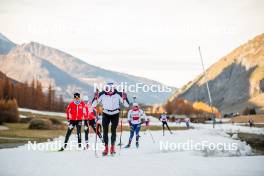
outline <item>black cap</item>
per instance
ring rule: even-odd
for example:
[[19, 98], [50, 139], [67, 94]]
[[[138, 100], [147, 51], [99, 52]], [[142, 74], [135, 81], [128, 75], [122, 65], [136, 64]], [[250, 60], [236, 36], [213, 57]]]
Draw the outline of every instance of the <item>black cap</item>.
[[74, 98], [80, 98], [80, 93], [76, 93], [78, 92], [74, 93]]

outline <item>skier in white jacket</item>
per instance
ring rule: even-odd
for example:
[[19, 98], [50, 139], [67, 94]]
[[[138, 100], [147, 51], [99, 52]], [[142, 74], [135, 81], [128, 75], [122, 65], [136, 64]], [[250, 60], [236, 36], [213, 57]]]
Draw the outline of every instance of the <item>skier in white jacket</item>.
[[108, 155], [109, 150], [108, 145], [108, 128], [111, 121], [111, 143], [110, 154], [115, 154], [116, 131], [119, 122], [120, 106], [121, 102], [125, 107], [129, 107], [129, 102], [125, 93], [119, 92], [114, 88], [114, 86], [113, 82], [109, 82], [106, 86], [105, 90], [99, 93], [97, 92], [92, 102], [92, 106], [95, 107], [100, 103], [102, 104], [103, 110], [102, 127], [103, 125], [103, 139], [105, 144], [105, 148], [103, 152], [103, 156]]
[[135, 132], [136, 136], [136, 146], [138, 149], [139, 145], [139, 133], [141, 128], [141, 124], [145, 123], [146, 119], [146, 116], [143, 110], [139, 108], [139, 107], [138, 103], [133, 103], [133, 107], [128, 113], [127, 119], [130, 126], [130, 135], [128, 144], [124, 147], [127, 148], [129, 148], [131, 146], [131, 142], [133, 138]]
[[165, 126], [166, 126], [170, 133], [171, 134], [172, 134], [171, 130], [168, 125], [167, 120], [168, 122], [168, 117], [166, 113], [164, 112], [165, 113], [161, 114], [160, 118], [159, 118], [162, 123], [163, 133], [163, 137], [165, 134]]

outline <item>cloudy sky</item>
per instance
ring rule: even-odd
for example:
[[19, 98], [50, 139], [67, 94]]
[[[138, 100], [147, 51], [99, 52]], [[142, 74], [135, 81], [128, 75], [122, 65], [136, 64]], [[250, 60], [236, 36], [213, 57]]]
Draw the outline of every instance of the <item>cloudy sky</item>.
[[233, 49], [257, 35], [264, 32], [264, 0], [183, 0], [182, 1], [172, 0], [61, 0], [0, 0], [0, 32], [16, 43], [20, 44], [34, 41], [63, 50], [91, 64], [116, 71], [124, 72], [157, 80], [169, 85], [180, 87], [202, 72], [197, 47], [201, 46], [206, 67], [208, 67]]

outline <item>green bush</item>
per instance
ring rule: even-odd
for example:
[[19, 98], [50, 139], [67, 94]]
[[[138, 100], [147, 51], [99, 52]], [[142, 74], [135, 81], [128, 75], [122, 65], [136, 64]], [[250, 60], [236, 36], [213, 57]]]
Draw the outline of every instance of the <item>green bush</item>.
[[63, 124], [59, 119], [51, 117], [51, 118], [48, 119], [52, 122], [53, 125], [62, 125]]
[[22, 123], [28, 123], [34, 118], [32, 117], [26, 117], [24, 118], [20, 118], [19, 122]]
[[52, 129], [53, 125], [52, 127], [52, 123], [49, 119], [45, 119], [35, 118], [37, 119], [32, 119], [29, 123], [29, 129], [36, 129], [47, 130]]

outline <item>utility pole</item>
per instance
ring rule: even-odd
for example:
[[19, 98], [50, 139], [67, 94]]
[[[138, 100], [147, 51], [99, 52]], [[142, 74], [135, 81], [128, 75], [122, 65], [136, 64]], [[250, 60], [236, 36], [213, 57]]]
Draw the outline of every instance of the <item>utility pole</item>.
[[213, 124], [213, 129], [215, 126], [215, 118], [212, 105], [212, 100], [209, 86], [208, 82], [208, 78], [207, 73], [205, 69], [202, 55], [201, 51], [200, 46], [198, 48], [201, 62], [204, 74], [204, 76], [206, 81], [207, 93], [208, 91], [209, 102], [211, 110], [211, 117]]

